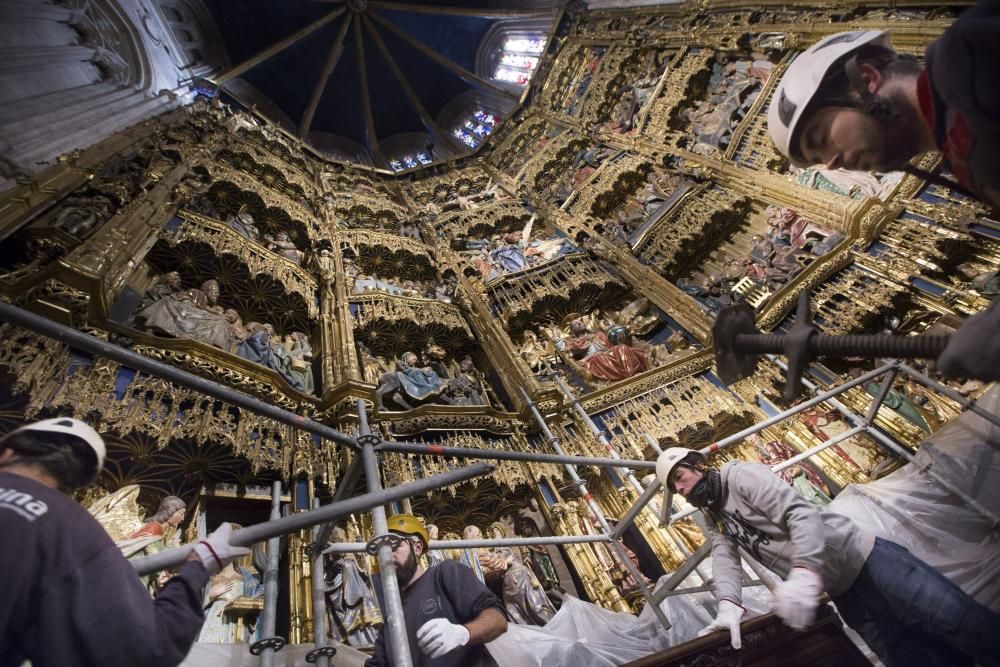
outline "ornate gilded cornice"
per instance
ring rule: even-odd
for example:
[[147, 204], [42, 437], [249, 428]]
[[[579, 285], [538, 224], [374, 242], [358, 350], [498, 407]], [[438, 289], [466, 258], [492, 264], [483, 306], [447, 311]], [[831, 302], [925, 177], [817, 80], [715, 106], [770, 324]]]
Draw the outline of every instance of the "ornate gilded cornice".
[[389, 322], [405, 321], [420, 325], [433, 324], [462, 331], [472, 340], [473, 335], [459, 307], [455, 304], [451, 304], [432, 299], [394, 295], [386, 293], [350, 294], [349, 299], [352, 304], [363, 304], [363, 308], [357, 309], [354, 314], [355, 328], [368, 328], [380, 321]]

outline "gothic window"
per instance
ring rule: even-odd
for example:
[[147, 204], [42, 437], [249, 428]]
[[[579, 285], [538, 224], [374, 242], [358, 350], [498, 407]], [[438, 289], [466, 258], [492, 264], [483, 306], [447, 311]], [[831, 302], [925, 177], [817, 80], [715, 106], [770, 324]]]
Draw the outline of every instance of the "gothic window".
[[478, 109], [462, 120], [458, 126], [453, 130], [453, 135], [469, 147], [474, 149], [494, 130], [500, 119], [493, 114], [487, 113], [482, 109]]
[[430, 164], [432, 160], [426, 152], [420, 151], [419, 152], [408, 154], [389, 160], [389, 164], [393, 171], [401, 171], [418, 167], [418, 166]]
[[538, 63], [541, 54], [545, 47], [545, 40], [539, 35], [507, 37], [504, 43], [493, 79], [522, 86], [528, 83]]

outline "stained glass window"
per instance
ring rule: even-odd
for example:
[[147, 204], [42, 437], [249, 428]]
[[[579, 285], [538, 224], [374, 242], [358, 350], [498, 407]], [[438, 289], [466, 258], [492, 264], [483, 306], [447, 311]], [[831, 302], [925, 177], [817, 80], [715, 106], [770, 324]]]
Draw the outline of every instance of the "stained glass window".
[[431, 163], [431, 159], [427, 154], [419, 151], [416, 155], [416, 159], [422, 164], [426, 165]]
[[391, 168], [395, 171], [400, 171], [405, 168], [402, 162], [394, 159], [389, 162]]
[[454, 129], [453, 133], [455, 137], [471, 148], [475, 148], [479, 145], [474, 137], [468, 131], [461, 127]]
[[453, 130], [453, 135], [465, 144], [471, 148], [476, 148], [494, 130], [500, 119], [494, 115], [487, 113], [481, 109], [477, 109], [468, 117], [461, 121], [459, 126]]
[[545, 49], [545, 40], [537, 37], [509, 37], [505, 41], [493, 79], [515, 84], [519, 86], [526, 85], [538, 64], [540, 55]]

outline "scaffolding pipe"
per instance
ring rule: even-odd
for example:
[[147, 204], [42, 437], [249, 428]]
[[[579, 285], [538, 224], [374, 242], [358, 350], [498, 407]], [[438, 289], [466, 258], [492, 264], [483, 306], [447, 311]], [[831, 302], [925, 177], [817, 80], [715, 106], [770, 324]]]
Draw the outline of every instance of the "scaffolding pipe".
[[[828, 397], [827, 402], [842, 414], [849, 423], [858, 426], [864, 426], [867, 433], [887, 449], [901, 458], [912, 464], [922, 473], [932, 478], [945, 489], [960, 499], [969, 506], [989, 520], [993, 531], [1000, 531], [1000, 518], [969, 495], [932, 469], [932, 463], [921, 464], [905, 449], [873, 425], [866, 422], [864, 418], [858, 415], [838, 400]], [[804, 386], [813, 391], [818, 390], [818, 385], [803, 377], [802, 382]], [[767, 355], [770, 360], [787, 372], [787, 367], [780, 359]]]
[[[324, 555], [318, 551], [314, 551], [312, 557], [311, 566], [313, 605], [313, 628], [316, 662], [317, 667], [330, 667], [330, 658], [319, 650], [328, 646], [328, 639], [326, 631], [326, 601]], [[317, 541], [324, 526], [317, 524], [312, 531], [313, 541]], [[319, 499], [314, 499], [314, 510], [320, 507]]]
[[[628, 556], [621, 542], [617, 539], [612, 538], [613, 532], [603, 512], [589, 492], [584, 481], [579, 477], [574, 466], [565, 463], [565, 469], [577, 487], [585, 502], [600, 524], [603, 531], [613, 547], [619, 559], [629, 572], [664, 628], [669, 631], [671, 625], [663, 611], [654, 601], [651, 592], [646, 584], [645, 578]], [[536, 422], [541, 430], [549, 445], [560, 455], [564, 454], [558, 440], [550, 430], [536, 404], [522, 387], [521, 392]]]
[[[554, 372], [552, 376], [564, 397], [569, 400], [574, 410], [600, 444], [606, 449], [612, 459], [616, 461], [622, 461], [621, 457], [614, 449], [603, 431], [595, 424], [578, 399], [572, 392], [569, 387], [558, 373]], [[640, 495], [644, 492], [644, 488], [632, 471], [624, 468], [615, 467], [616, 473], [624, 477], [637, 491]], [[638, 511], [632, 518], [638, 515]], [[653, 466], [655, 471], [655, 461]]]
[[[396, 574], [396, 566], [393, 556], [393, 550], [388, 541], [382, 540], [377, 549], [377, 554], [385, 607], [386, 627], [389, 643], [392, 649], [394, 666], [399, 667], [412, 667], [413, 662], [410, 649], [401, 597], [401, 589]], [[364, 399], [357, 399], [357, 410], [360, 428], [361, 455], [367, 484], [371, 493], [377, 493], [383, 491], [380, 477], [375, 446], [381, 440], [370, 432]], [[371, 508], [373, 533], [375, 537], [383, 536], [388, 534], [387, 520], [384, 505], [380, 503]]]
[[[433, 550], [484, 548], [524, 546], [575, 544], [605, 542], [611, 541], [607, 535], [520, 537], [510, 538], [458, 540], [431, 540], [428, 549]], [[366, 543], [356, 542], [346, 542], [342, 543], [331, 543], [324, 549], [324, 553], [357, 553], [366, 551]]]
[[17, 307], [0, 301], [0, 319], [15, 325], [54, 339], [75, 349], [97, 356], [107, 358], [131, 368], [138, 370], [266, 417], [286, 425], [303, 430], [340, 444], [356, 448], [358, 444], [355, 438], [320, 423], [292, 413], [233, 389], [89, 335], [67, 326]]
[[433, 456], [505, 460], [513, 460], [529, 462], [580, 465], [590, 465], [604, 467], [623, 467], [650, 470], [655, 470], [655, 462], [640, 460], [631, 460], [600, 457], [588, 457], [524, 452], [479, 448], [456, 447], [433, 444], [406, 442], [385, 441], [377, 447], [378, 451], [382, 451]]
[[[236, 546], [250, 547], [260, 542], [283, 535], [296, 532], [320, 523], [333, 521], [356, 512], [367, 511], [382, 504], [425, 493], [490, 473], [495, 469], [491, 464], [481, 462], [466, 467], [448, 471], [431, 477], [395, 486], [376, 493], [369, 493], [322, 506], [318, 509], [294, 514], [233, 531], [230, 543]], [[183, 564], [193, 547], [195, 543], [159, 552], [155, 554], [129, 560], [140, 576]]]
[[[266, 565], [263, 573], [264, 599], [260, 619], [261, 631], [260, 636], [265, 639], [275, 637], [276, 627], [278, 592], [278, 578], [280, 538], [276, 535], [267, 541]], [[271, 522], [277, 521], [280, 517], [281, 481], [274, 481], [272, 485], [272, 505], [270, 515]], [[260, 653], [260, 667], [272, 667], [274, 659], [275, 648], [266, 642]], [[135, 568], [142, 574], [138, 564]], [[231, 538], [230, 542], [235, 544], [235, 540]]]
[[[624, 476], [640, 494], [636, 502], [614, 528], [613, 534], [616, 539], [620, 539], [623, 534], [649, 502], [658, 490], [658, 486], [654, 484], [651, 492], [647, 490], [629, 469], [617, 468], [618, 474]], [[579, 417], [587, 424], [593, 434], [615, 460], [621, 460], [603, 431], [597, 427], [578, 399], [558, 374], [552, 374], [563, 394], [572, 404]], [[690, 556], [691, 552], [667, 525], [664, 531], [683, 555]], [[658, 454], [662, 450], [652, 437], [644, 433], [644, 436]], [[705, 583], [709, 580], [708, 576], [699, 568], [696, 573]], [[650, 497], [645, 497], [648, 492]]]

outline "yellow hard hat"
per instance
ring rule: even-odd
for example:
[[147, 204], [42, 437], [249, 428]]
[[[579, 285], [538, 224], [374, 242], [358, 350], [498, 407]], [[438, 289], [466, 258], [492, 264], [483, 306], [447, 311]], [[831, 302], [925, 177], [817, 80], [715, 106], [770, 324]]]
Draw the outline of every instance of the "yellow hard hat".
[[425, 547], [429, 544], [429, 535], [423, 521], [411, 514], [405, 513], [400, 513], [392, 516], [387, 519], [387, 526], [389, 531], [405, 535], [409, 535], [418, 537], [422, 540]]

